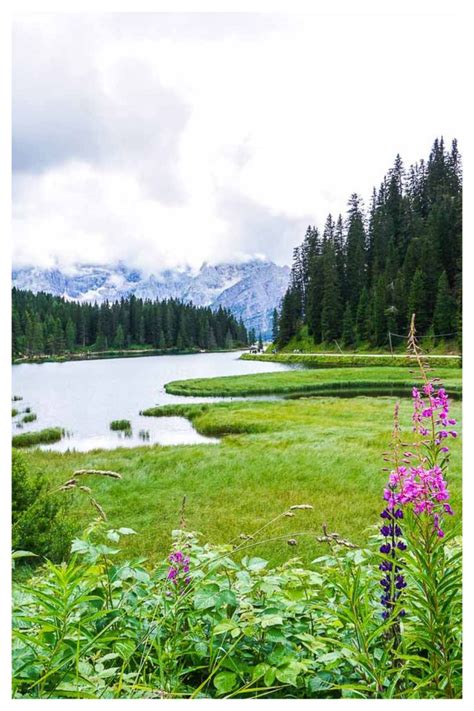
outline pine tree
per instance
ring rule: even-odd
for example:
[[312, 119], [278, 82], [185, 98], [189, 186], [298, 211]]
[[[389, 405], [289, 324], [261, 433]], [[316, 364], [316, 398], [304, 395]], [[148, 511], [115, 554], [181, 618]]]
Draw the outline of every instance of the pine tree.
[[279, 336], [279, 318], [277, 309], [276, 308], [273, 310], [272, 321], [272, 339], [273, 343], [277, 343]]
[[387, 306], [386, 301], [386, 293], [385, 280], [382, 274], [378, 278], [373, 290], [373, 310], [372, 321], [373, 343], [378, 346], [385, 344], [387, 339], [387, 331], [386, 310]]
[[231, 332], [230, 329], [229, 329], [226, 334], [225, 341], [225, 348], [227, 349], [231, 349], [235, 346], [234, 345]]
[[361, 201], [357, 194], [353, 194], [349, 202], [347, 235], [346, 248], [346, 286], [348, 299], [352, 306], [356, 306], [362, 289], [366, 283], [366, 239]]
[[342, 311], [340, 289], [335, 255], [334, 242], [329, 234], [323, 248], [323, 295], [322, 300], [321, 323], [322, 340], [326, 342], [330, 342], [339, 337], [341, 330]]
[[356, 318], [356, 338], [358, 343], [368, 342], [370, 338], [370, 324], [369, 303], [369, 299], [367, 290], [364, 286], [362, 290], [357, 307]]
[[41, 320], [36, 320], [34, 324], [33, 331], [32, 353], [36, 355], [43, 354], [45, 349], [44, 341], [43, 326]]
[[75, 347], [76, 335], [76, 328], [72, 320], [69, 318], [66, 324], [65, 335], [66, 350], [70, 352], [74, 351]]
[[347, 302], [345, 307], [342, 326], [342, 342], [344, 346], [349, 347], [353, 346], [355, 342], [355, 334], [354, 323], [351, 306], [349, 302]]
[[450, 290], [446, 273], [444, 270], [439, 279], [433, 323], [434, 331], [436, 335], [453, 334], [456, 330], [456, 302]]
[[262, 336], [261, 332], [259, 333], [258, 346], [259, 350], [263, 351], [263, 343]]
[[118, 324], [113, 344], [115, 348], [119, 349], [123, 349], [125, 342], [125, 337], [123, 328], [121, 324]]
[[429, 325], [429, 317], [427, 307], [427, 298], [424, 275], [421, 269], [417, 269], [414, 275], [410, 289], [408, 300], [408, 319], [415, 313], [415, 318], [416, 328], [418, 333], [425, 333]]

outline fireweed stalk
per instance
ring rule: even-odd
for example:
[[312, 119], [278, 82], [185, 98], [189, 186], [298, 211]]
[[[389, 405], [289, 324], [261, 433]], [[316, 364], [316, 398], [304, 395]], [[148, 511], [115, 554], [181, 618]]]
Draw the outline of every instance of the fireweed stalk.
[[[384, 556], [384, 560], [380, 563], [379, 568], [384, 574], [380, 581], [383, 591], [381, 598], [381, 603], [383, 608], [382, 615], [384, 620], [392, 619], [393, 623], [390, 631], [394, 637], [399, 635], [399, 625], [398, 618], [403, 617], [406, 611], [402, 608], [397, 610], [403, 589], [407, 586], [403, 571], [403, 560], [402, 555], [407, 546], [403, 539], [403, 532], [400, 524], [403, 517], [403, 509], [389, 499], [387, 505], [381, 513], [381, 517], [384, 522], [379, 531], [385, 540], [380, 547], [380, 551]], [[399, 404], [395, 404], [393, 439], [393, 458], [385, 461], [392, 461], [395, 471], [399, 469], [402, 461], [399, 416]], [[383, 497], [387, 500], [387, 496]]]
[[[384, 494], [386, 506], [381, 515], [386, 521], [380, 530], [385, 540], [379, 551], [386, 556], [379, 568], [385, 573], [381, 581], [384, 592], [381, 599], [384, 619], [389, 618], [406, 583], [397, 554], [406, 549], [406, 543], [400, 540], [402, 532], [399, 522], [408, 512], [412, 513], [418, 542], [429, 556], [437, 540], [444, 537], [443, 516], [454, 514], [448, 502], [450, 496], [445, 476], [448, 463], [449, 448], [446, 443], [449, 437], [457, 438], [457, 432], [451, 428], [457, 421], [449, 416], [449, 400], [446, 392], [437, 379], [428, 377], [428, 367], [424, 362], [415, 335], [414, 316], [411, 325], [408, 345], [418, 364], [422, 380], [421, 387], [413, 387], [412, 396], [413, 409], [412, 428], [415, 436], [412, 451], [402, 451], [398, 413], [398, 404], [395, 409], [394, 452], [390, 461], [393, 465]], [[406, 613], [403, 609], [397, 614], [402, 616]]]
[[178, 550], [173, 552], [169, 555], [168, 560], [171, 564], [168, 570], [167, 579], [169, 581], [179, 589], [185, 588], [192, 581], [189, 575], [190, 567], [189, 568], [190, 558], [184, 555], [182, 551]]

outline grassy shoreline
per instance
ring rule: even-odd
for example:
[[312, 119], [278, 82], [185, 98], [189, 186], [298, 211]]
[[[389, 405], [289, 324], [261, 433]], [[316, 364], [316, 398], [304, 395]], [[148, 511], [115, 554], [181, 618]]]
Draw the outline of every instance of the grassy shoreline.
[[[405, 367], [373, 367], [369, 368], [355, 367], [341, 368], [295, 369], [289, 371], [173, 381], [165, 385], [166, 392], [172, 395], [205, 397], [209, 396], [230, 397], [273, 395], [293, 396], [300, 395], [337, 395], [341, 396], [353, 394], [410, 396], [413, 385], [413, 379]], [[449, 387], [453, 397], [459, 397], [461, 393], [461, 369], [438, 368], [436, 372]]]
[[197, 349], [150, 349], [111, 350], [98, 352], [89, 351], [78, 353], [70, 353], [59, 356], [41, 355], [12, 359], [12, 365], [27, 364], [35, 364], [91, 360], [97, 360], [119, 358], [176, 355], [186, 355], [204, 353], [215, 353], [242, 352], [241, 348], [237, 349], [204, 351]]
[[[285, 363], [296, 365], [302, 365], [306, 368], [377, 367], [397, 367], [412, 368], [416, 367], [416, 359], [406, 354], [390, 354], [374, 353], [370, 354], [358, 353], [341, 354], [337, 353], [265, 353], [256, 355], [245, 353], [241, 355], [242, 360]], [[457, 355], [430, 355], [425, 357], [432, 367], [460, 369], [462, 365], [462, 357]]]

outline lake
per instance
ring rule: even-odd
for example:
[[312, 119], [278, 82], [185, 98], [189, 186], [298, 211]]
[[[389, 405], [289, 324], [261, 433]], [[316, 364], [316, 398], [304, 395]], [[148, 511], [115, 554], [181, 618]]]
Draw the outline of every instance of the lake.
[[[172, 380], [280, 371], [291, 367], [280, 363], [239, 360], [240, 352], [227, 352], [184, 355], [154, 356], [55, 363], [13, 365], [12, 370], [12, 394], [24, 397], [11, 405], [21, 411], [28, 407], [37, 415], [37, 420], [18, 429], [17, 423], [24, 415], [19, 415], [12, 421], [12, 430], [14, 434], [58, 426], [66, 429], [66, 435], [60, 442], [41, 446], [46, 449], [58, 451], [72, 450], [83, 451], [100, 448], [130, 447], [155, 444], [165, 445], [211, 443], [219, 440], [199, 435], [187, 419], [180, 417], [153, 418], [140, 416], [139, 411], [153, 406], [173, 403], [210, 402], [222, 399], [173, 396], [165, 392], [164, 385]], [[132, 436], [109, 430], [110, 421], [117, 419], [131, 420]]]

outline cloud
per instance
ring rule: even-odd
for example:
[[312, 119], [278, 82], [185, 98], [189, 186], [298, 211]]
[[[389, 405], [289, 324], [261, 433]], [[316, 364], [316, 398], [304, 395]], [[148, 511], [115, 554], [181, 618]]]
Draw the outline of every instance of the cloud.
[[[373, 185], [377, 185], [399, 151], [407, 164], [426, 155], [436, 135], [463, 138], [459, 133], [461, 80], [455, 70], [455, 15], [322, 15], [294, 16], [240, 13], [112, 13], [108, 14], [24, 15], [15, 23], [13, 79], [13, 224], [15, 265], [71, 265], [78, 262], [110, 263], [118, 260], [156, 271], [164, 268], [230, 260], [258, 254], [289, 264], [293, 247], [301, 241], [308, 222], [322, 225], [328, 212], [344, 212], [348, 196], [355, 191], [368, 198]], [[450, 101], [439, 101], [439, 87], [450, 85]], [[436, 38], [443, 42], [443, 52], [433, 52]], [[430, 72], [422, 70], [429, 58]]]

